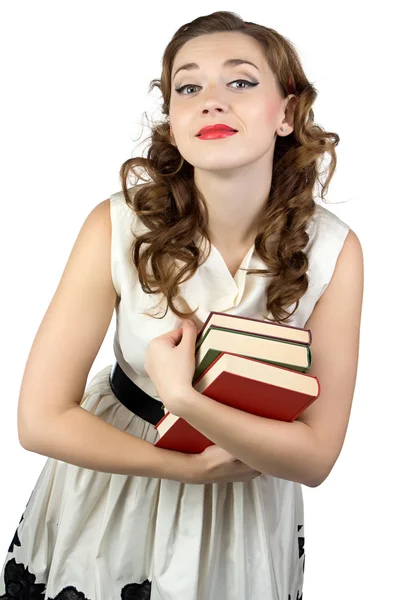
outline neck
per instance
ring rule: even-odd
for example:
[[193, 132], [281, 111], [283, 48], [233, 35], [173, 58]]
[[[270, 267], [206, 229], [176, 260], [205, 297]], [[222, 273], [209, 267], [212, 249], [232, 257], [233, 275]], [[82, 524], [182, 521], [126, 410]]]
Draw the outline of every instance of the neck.
[[208, 171], [195, 169], [194, 178], [196, 187], [204, 198], [209, 213], [208, 231], [212, 245], [226, 250], [251, 247], [258, 232], [260, 218], [264, 211], [270, 193], [271, 171], [266, 169], [264, 160], [263, 171], [257, 164], [247, 165], [239, 169], [224, 171]]

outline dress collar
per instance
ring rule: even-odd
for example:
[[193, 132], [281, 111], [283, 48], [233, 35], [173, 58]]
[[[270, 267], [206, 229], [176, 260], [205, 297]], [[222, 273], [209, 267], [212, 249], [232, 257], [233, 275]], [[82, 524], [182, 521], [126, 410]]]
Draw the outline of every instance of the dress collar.
[[[204, 262], [198, 268], [192, 278], [181, 284], [181, 294], [193, 311], [198, 305], [206, 313], [213, 311], [221, 312], [237, 306], [241, 301], [246, 288], [246, 279], [256, 275], [247, 275], [246, 269], [266, 269], [265, 265], [255, 251], [255, 244], [253, 244], [246, 254], [234, 277], [231, 274], [221, 254], [212, 243], [210, 253]], [[201, 250], [208, 247], [208, 241], [202, 238], [199, 244]]]

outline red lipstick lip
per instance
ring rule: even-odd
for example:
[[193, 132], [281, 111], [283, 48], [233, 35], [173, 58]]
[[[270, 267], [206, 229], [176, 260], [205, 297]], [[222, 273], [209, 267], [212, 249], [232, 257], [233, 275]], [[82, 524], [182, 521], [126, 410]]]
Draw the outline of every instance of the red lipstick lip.
[[223, 131], [232, 131], [236, 132], [238, 131], [231, 127], [224, 124], [214, 124], [216, 125], [211, 125], [203, 127], [198, 133], [197, 136], [210, 132]]

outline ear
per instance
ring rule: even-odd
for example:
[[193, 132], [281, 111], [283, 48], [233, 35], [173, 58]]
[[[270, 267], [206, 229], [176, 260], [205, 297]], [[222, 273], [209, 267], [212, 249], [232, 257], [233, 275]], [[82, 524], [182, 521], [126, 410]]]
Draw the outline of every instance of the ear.
[[285, 110], [285, 119], [284, 124], [289, 127], [290, 131], [285, 133], [285, 135], [292, 132], [294, 127], [294, 114], [296, 106], [298, 102], [298, 98], [293, 94], [288, 96], [286, 105]]

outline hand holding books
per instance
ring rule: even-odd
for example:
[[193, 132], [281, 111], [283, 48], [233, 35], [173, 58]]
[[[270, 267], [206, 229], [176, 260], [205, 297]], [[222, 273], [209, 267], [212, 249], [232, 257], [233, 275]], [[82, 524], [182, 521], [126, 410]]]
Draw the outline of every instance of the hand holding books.
[[155, 387], [159, 396], [167, 406], [168, 410], [176, 416], [181, 416], [180, 410], [185, 398], [192, 389], [193, 374], [195, 369], [195, 348], [197, 333], [197, 327], [192, 321], [184, 320], [182, 326], [155, 338], [149, 343], [145, 357], [145, 368]]
[[[203, 327], [197, 335], [195, 356], [196, 366], [192, 384], [196, 391], [226, 405], [263, 417], [287, 421], [294, 421], [320, 395], [320, 386], [317, 378], [306, 373], [311, 365], [311, 331], [286, 325], [223, 313], [211, 312]], [[155, 426], [161, 436], [154, 445], [158, 447], [190, 453], [200, 453], [213, 443], [183, 419], [169, 411]]]

